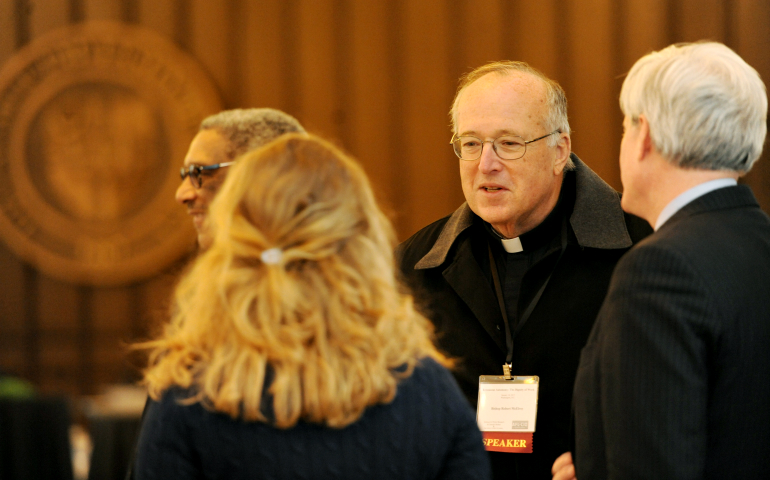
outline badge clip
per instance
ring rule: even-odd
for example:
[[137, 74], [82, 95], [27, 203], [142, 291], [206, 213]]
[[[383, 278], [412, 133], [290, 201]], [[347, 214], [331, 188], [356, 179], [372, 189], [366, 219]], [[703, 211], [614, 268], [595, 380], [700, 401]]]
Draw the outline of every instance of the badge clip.
[[511, 364], [508, 364], [504, 363], [502, 367], [503, 367], [503, 371], [505, 380], [510, 380], [512, 379], [511, 372]]

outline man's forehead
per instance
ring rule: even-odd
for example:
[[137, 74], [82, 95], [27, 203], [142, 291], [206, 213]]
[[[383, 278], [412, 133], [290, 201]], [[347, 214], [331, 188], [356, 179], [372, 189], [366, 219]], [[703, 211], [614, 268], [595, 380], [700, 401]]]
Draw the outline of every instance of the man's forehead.
[[228, 139], [220, 132], [214, 129], [206, 129], [198, 132], [192, 141], [184, 161], [185, 166], [193, 164], [204, 166], [211, 165], [224, 162], [228, 160], [228, 153], [230, 145]]
[[498, 95], [517, 95], [540, 102], [545, 101], [547, 90], [544, 80], [528, 72], [512, 71], [514, 72], [493, 72], [486, 74], [467, 86], [461, 96], [461, 102], [464, 96], [472, 96], [481, 92], [492, 92]]
[[522, 132], [515, 128], [508, 128], [502, 127], [500, 128], [496, 128], [492, 130], [486, 130], [482, 132], [481, 129], [470, 129], [462, 130], [458, 131], [458, 136], [477, 136], [486, 135], [490, 136], [494, 138], [506, 135], [521, 136]]
[[498, 135], [509, 134], [520, 135], [542, 123], [545, 117], [546, 89], [543, 80], [525, 72], [514, 72], [501, 75], [493, 72], [482, 77], [470, 85], [462, 92], [458, 102], [457, 115], [458, 134], [480, 134], [479, 130], [483, 130], [485, 135]]

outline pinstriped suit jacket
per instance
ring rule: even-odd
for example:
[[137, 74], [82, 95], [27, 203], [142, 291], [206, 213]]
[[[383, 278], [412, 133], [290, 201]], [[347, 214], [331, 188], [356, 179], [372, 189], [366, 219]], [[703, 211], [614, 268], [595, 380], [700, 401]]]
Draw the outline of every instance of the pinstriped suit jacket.
[[770, 220], [760, 209], [749, 187], [739, 186], [717, 189], [689, 203], [656, 232], [629, 251], [616, 266], [607, 296], [582, 354], [574, 391], [574, 408], [576, 441], [575, 462], [578, 480], [605, 479], [749, 479], [770, 477]]

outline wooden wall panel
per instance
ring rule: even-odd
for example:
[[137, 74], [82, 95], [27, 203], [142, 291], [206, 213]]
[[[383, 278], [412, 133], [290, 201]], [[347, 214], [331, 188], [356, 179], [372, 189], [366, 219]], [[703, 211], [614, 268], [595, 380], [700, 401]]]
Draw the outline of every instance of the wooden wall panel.
[[659, 50], [669, 44], [666, 17], [669, 0], [626, 0], [623, 4], [620, 26], [623, 38], [620, 64], [623, 76], [638, 59], [654, 50]]
[[281, 63], [286, 54], [281, 30], [282, 22], [276, 20], [281, 18], [283, 0], [266, 0], [258, 3], [247, 1], [243, 3], [241, 14], [245, 24], [240, 42], [243, 64], [241, 68], [243, 78], [242, 107], [268, 107], [287, 110], [289, 93], [282, 75]]
[[177, 0], [139, 0], [138, 5], [138, 23], [152, 30], [171, 41], [175, 41], [175, 27]]
[[190, 0], [188, 18], [191, 35], [189, 51], [202, 65], [218, 87], [226, 105], [233, 105], [232, 86], [232, 78], [230, 74], [230, 67], [232, 60], [228, 55], [230, 38], [229, 34], [227, 2], [212, 2], [208, 0]]
[[[96, 350], [106, 348], [118, 355], [124, 356], [123, 343], [130, 338], [130, 310], [126, 308], [130, 300], [130, 291], [125, 288], [103, 288], [83, 286], [78, 289], [80, 300], [78, 341], [78, 369], [79, 387], [82, 392], [97, 393], [99, 383], [95, 372], [111, 371], [116, 375], [120, 368], [120, 363], [110, 362], [96, 356]], [[138, 3], [132, 0], [110, 0], [106, 1], [86, 0], [84, 11], [85, 21], [96, 20], [123, 21], [129, 23], [138, 23], [142, 11]], [[117, 381], [114, 377], [112, 382]]]
[[31, 374], [27, 351], [24, 347], [24, 337], [14, 333], [2, 331], [2, 335], [0, 335], [0, 367], [3, 373], [21, 377], [31, 381], [38, 379]]
[[[30, 32], [32, 37], [38, 37], [53, 29], [58, 28], [67, 24], [69, 20], [69, 4], [60, 0], [35, 0], [30, 2]], [[12, 2], [3, 2], [7, 4]]]
[[[568, 95], [575, 151], [614, 187], [620, 189], [617, 161], [621, 120], [617, 99], [624, 72], [641, 56], [672, 42], [708, 38], [727, 42], [766, 78], [770, 77], [770, 3], [760, 0], [453, 0], [161, 0], [0, 0], [0, 62], [5, 62], [18, 48], [51, 30], [71, 23], [99, 19], [119, 20], [150, 28], [191, 54], [209, 73], [222, 93], [227, 108], [273, 106], [296, 116], [312, 130], [334, 139], [360, 160], [384, 203], [393, 209], [400, 239], [452, 211], [463, 201], [457, 162], [448, 144], [451, 134], [447, 115], [459, 75], [488, 61], [502, 59], [525, 60], [562, 84]], [[0, 369], [12, 369], [36, 381], [46, 391], [91, 392], [101, 383], [137, 378], [123, 345], [131, 339], [144, 337], [167, 318], [169, 296], [184, 261], [153, 279], [118, 288], [83, 287], [50, 280], [16, 258], [4, 245], [0, 247]], [[770, 208], [770, 160], [763, 158], [746, 178], [765, 209]]]
[[[32, 379], [37, 382], [43, 390], [51, 392], [61, 390], [70, 393], [77, 392], [79, 385], [77, 379], [79, 352], [78, 336], [80, 324], [79, 319], [80, 308], [78, 290], [73, 285], [48, 278], [38, 273], [33, 268], [22, 264], [25, 299], [24, 304], [26, 329], [24, 346], [28, 363], [27, 371]], [[65, 2], [50, 0], [28, 2], [26, 8], [19, 10], [15, 27], [17, 34], [17, 46], [31, 42], [58, 27], [67, 25], [70, 20], [69, 5]]]
[[350, 49], [350, 91], [346, 93], [349, 107], [348, 126], [344, 133], [344, 140], [349, 150], [359, 161], [368, 173], [379, 199], [391, 210], [394, 206], [395, 190], [394, 185], [398, 180], [397, 161], [391, 154], [392, 145], [400, 143], [392, 138], [388, 129], [391, 118], [396, 117], [396, 107], [392, 102], [396, 74], [391, 67], [387, 23], [381, 20], [389, 15], [387, 5], [377, 2], [367, 3], [353, 1], [350, 5], [349, 19], [351, 28]]
[[336, 79], [335, 29], [344, 27], [334, 23], [334, 8], [339, 7], [340, 2], [322, 1], [302, 2], [296, 19], [298, 31], [297, 43], [298, 47], [298, 90], [296, 94], [298, 98], [298, 107], [297, 114], [308, 130], [332, 138], [340, 138], [337, 129], [336, 112], [343, 100], [337, 96]]
[[701, 40], [726, 41], [725, 16], [727, 12], [727, 3], [732, 0], [679, 0], [679, 25], [678, 32], [681, 38], [676, 41], [685, 41], [689, 42]]
[[335, 131], [334, 137], [340, 144], [348, 146], [346, 140], [353, 127], [350, 120], [351, 114], [350, 93], [352, 86], [351, 76], [352, 72], [352, 41], [353, 29], [350, 21], [354, 0], [338, 0], [333, 11], [334, 73], [334, 94], [338, 101], [334, 108], [333, 117]]
[[91, 301], [90, 312], [93, 317], [93, 327], [98, 331], [119, 339], [128, 340], [131, 332], [131, 320], [129, 316], [131, 312], [131, 289], [127, 287], [116, 287], [112, 288], [101, 288], [96, 290]]
[[[148, 339], [151, 328], [168, 319], [166, 306], [170, 295], [170, 277], [175, 279], [178, 265], [174, 265], [164, 272], [155, 277], [143, 282], [106, 292], [121, 303], [119, 318], [109, 321], [110, 312], [104, 308], [111, 304], [96, 302], [95, 309], [97, 313], [95, 323], [103, 327], [104, 332], [95, 344], [94, 353], [95, 361], [99, 364], [93, 373], [96, 384], [113, 383], [119, 381], [129, 381], [138, 379], [141, 355], [132, 354], [128, 347], [131, 341]], [[189, 48], [190, 14], [190, 6], [188, 0], [141, 0], [139, 4], [139, 23], [152, 29], [184, 49]], [[178, 158], [178, 164], [183, 164], [183, 158]]]
[[404, 200], [407, 210], [401, 212], [404, 218], [404, 234], [408, 236], [429, 223], [450, 213], [458, 206], [459, 176], [457, 160], [448, 144], [449, 139], [446, 116], [456, 79], [448, 79], [446, 73], [449, 69], [449, 10], [446, 2], [431, 0], [418, 2], [405, 1], [402, 12], [402, 34], [408, 47], [404, 52], [403, 78], [405, 82], [404, 101], [404, 141], [399, 143], [404, 148], [400, 161], [401, 180], [405, 185]]
[[619, 141], [615, 134], [619, 116], [616, 101], [610, 93], [617, 90], [615, 80], [620, 72], [615, 70], [613, 45], [616, 39], [612, 36], [614, 20], [612, 6], [614, 0], [598, 0], [589, 3], [575, 0], [569, 2], [570, 34], [569, 41], [572, 75], [567, 92], [570, 104], [573, 150], [600, 176], [618, 190], [620, 186], [619, 168], [617, 160]]
[[39, 274], [37, 278], [38, 288], [36, 313], [39, 319], [41, 328], [66, 332], [76, 332], [78, 327], [80, 300], [78, 288], [71, 284]]
[[609, 100], [615, 116], [609, 132], [612, 145], [615, 150], [615, 154], [611, 161], [618, 166], [614, 177], [607, 179], [617, 190], [622, 192], [623, 188], [619, 178], [619, 169], [618, 160], [620, 140], [623, 134], [622, 121], [623, 117], [618, 101], [621, 87], [627, 73], [631, 67], [638, 59], [654, 50], [658, 50], [668, 45], [668, 39], [672, 34], [667, 21], [667, 15], [669, 11], [669, 0], [626, 0], [615, 4], [614, 27], [615, 32], [614, 37], [616, 43], [613, 53], [614, 60], [612, 64], [614, 68], [612, 90]]
[[25, 315], [24, 306], [19, 300], [23, 298], [25, 294], [24, 287], [24, 273], [22, 264], [3, 244], [0, 249], [0, 327], [2, 332], [7, 333], [11, 332], [20, 333], [24, 331], [25, 324], [24, 319]]
[[509, 48], [508, 59], [525, 61], [542, 71], [546, 75], [559, 81], [563, 85], [572, 76], [567, 72], [561, 73], [564, 69], [560, 67], [562, 54], [567, 48], [562, 39], [561, 23], [560, 19], [564, 14], [560, 0], [543, 0], [535, 2], [520, 0], [511, 5], [508, 10], [513, 13], [508, 19], [514, 26], [506, 29]]
[[[762, 0], [739, 0], [734, 3], [734, 12], [732, 16], [733, 46], [742, 57], [757, 70], [767, 85], [770, 79], [770, 57], [768, 53], [770, 49], [770, 3]], [[751, 186], [760, 204], [765, 211], [770, 211], [770, 154], [766, 143], [762, 158], [755, 165], [752, 170], [744, 179], [745, 183]]]
[[123, 8], [123, 4], [122, 0], [82, 0], [84, 8], [85, 20], [111, 20], [116, 21], [122, 19]]
[[510, 27], [509, 21], [518, 19], [518, 15], [513, 15], [502, 0], [458, 0], [449, 10], [449, 37], [451, 44], [450, 57], [453, 65], [459, 65], [459, 73], [464, 73], [489, 62], [506, 59], [504, 53], [504, 33]]
[[15, 5], [13, 1], [0, 1], [0, 62], [4, 63], [6, 59], [12, 55], [16, 48], [17, 44], [17, 31]]
[[127, 340], [123, 337], [102, 337], [105, 341], [98, 342], [95, 346], [93, 356], [93, 370], [91, 374], [94, 384], [101, 385], [132, 382], [137, 379], [136, 369], [129, 361], [129, 357], [127, 353]]
[[81, 353], [78, 348], [77, 335], [69, 331], [61, 331], [43, 330], [40, 335], [40, 343], [41, 361], [38, 385], [41, 392], [49, 394], [62, 393], [73, 395], [80, 393], [92, 393], [86, 382], [90, 382], [92, 378], [84, 378], [79, 363]]
[[37, 374], [40, 387], [44, 392], [52, 393], [58, 391], [72, 393], [88, 391], [80, 388], [91, 380], [83, 374], [81, 360], [85, 357], [89, 358], [89, 349], [80, 342], [82, 332], [84, 300], [82, 293], [76, 286], [38, 274], [35, 298], [37, 302], [34, 314], [36, 325], [36, 340], [33, 353], [37, 355], [36, 361], [38, 370]]
[[81, 332], [81, 340], [86, 346], [81, 353], [82, 362], [81, 366], [82, 374], [89, 377], [89, 383], [83, 389], [90, 389], [95, 393], [95, 386], [99, 384], [130, 380], [126, 375], [127, 357], [126, 347], [134, 338], [132, 315], [135, 315], [133, 289], [128, 287], [98, 289], [94, 291], [89, 306], [89, 328]]
[[28, 327], [25, 303], [22, 301], [28, 293], [24, 287], [24, 268], [21, 263], [4, 245], [0, 245], [0, 369], [22, 375], [31, 374], [28, 362], [29, 358], [27, 341]]
[[146, 324], [143, 328], [149, 333], [157, 333], [158, 325], [168, 319], [173, 290], [176, 285], [178, 278], [184, 270], [181, 266], [186, 264], [187, 260], [183, 259], [178, 265], [166, 272], [153, 278], [147, 282], [138, 300], [143, 306], [142, 310], [145, 317]]

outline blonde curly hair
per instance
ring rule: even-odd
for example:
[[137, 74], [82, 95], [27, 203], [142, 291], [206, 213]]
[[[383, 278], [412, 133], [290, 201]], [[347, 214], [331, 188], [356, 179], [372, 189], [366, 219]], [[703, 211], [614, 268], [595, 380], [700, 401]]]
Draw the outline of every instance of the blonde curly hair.
[[[393, 228], [377, 204], [363, 168], [327, 141], [311, 135], [289, 134], [239, 158], [209, 210], [215, 237], [212, 247], [201, 255], [176, 288], [172, 319], [158, 339], [140, 345], [151, 351], [144, 381], [152, 398], [157, 399], [172, 385], [192, 389], [191, 402], [201, 401], [208, 408], [250, 421], [269, 421], [260, 407], [265, 390], [272, 396], [271, 422], [282, 429], [290, 427], [300, 420], [341, 428], [357, 420], [367, 406], [390, 402], [395, 396], [398, 380], [409, 376], [421, 358], [430, 357], [447, 366], [450, 362], [432, 345], [432, 324], [414, 309], [412, 297], [404, 293], [395, 278]], [[271, 258], [262, 255], [270, 250], [279, 253]], [[266, 386], [266, 370], [274, 374]]]

